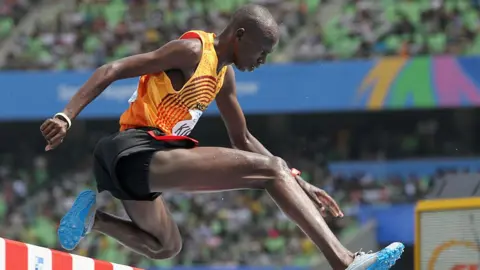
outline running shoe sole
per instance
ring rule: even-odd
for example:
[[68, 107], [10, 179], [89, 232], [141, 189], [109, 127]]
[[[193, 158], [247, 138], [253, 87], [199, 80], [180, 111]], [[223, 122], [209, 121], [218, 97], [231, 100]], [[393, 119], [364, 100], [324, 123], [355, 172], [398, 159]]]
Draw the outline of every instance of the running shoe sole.
[[401, 256], [404, 250], [404, 246], [402, 243], [396, 242], [391, 244], [382, 250], [377, 253], [377, 258], [375, 262], [370, 266], [366, 269], [369, 270], [387, 270], [391, 268]]
[[73, 250], [78, 244], [84, 236], [86, 230], [85, 226], [89, 218], [94, 218], [89, 214], [93, 207], [95, 207], [96, 199], [96, 192], [89, 190], [87, 190], [80, 193], [73, 204], [71, 208], [67, 213], [61, 220], [57, 233], [59, 238], [59, 241], [62, 247], [67, 250]]

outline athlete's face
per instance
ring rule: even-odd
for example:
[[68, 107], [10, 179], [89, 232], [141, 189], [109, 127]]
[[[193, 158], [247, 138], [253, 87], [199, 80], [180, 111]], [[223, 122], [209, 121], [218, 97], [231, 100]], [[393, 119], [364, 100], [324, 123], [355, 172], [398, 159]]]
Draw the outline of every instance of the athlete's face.
[[259, 30], [258, 33], [254, 32], [248, 33], [242, 28], [237, 30], [236, 35], [234, 57], [234, 63], [237, 68], [241, 71], [252, 71], [259, 67], [260, 65], [264, 64], [269, 53], [271, 53], [278, 42], [278, 36], [275, 31], [275, 33], [262, 34]]

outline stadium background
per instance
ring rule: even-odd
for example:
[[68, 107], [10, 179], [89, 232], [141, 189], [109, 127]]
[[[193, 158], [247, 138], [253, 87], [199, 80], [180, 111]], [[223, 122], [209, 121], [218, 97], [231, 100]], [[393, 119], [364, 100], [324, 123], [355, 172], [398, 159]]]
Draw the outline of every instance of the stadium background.
[[[392, 241], [403, 241], [407, 246], [404, 257], [394, 269], [413, 269], [414, 225], [414, 204], [425, 196], [438, 180], [450, 175], [477, 177], [480, 171], [479, 140], [480, 68], [479, 1], [471, 0], [304, 0], [266, 0], [256, 2], [266, 5], [281, 24], [282, 40], [268, 65], [253, 73], [237, 73], [239, 99], [245, 111], [251, 132], [273, 152], [303, 171], [306, 180], [324, 188], [338, 200], [347, 216], [342, 220], [328, 220], [332, 230], [351, 248], [375, 249]], [[0, 78], [2, 103], [0, 107], [0, 236], [51, 248], [59, 248], [56, 236], [56, 226], [78, 192], [94, 183], [90, 170], [91, 152], [99, 137], [117, 130], [117, 119], [137, 85], [135, 79], [115, 83], [82, 114], [59, 149], [45, 154], [39, 127], [42, 121], [60, 110], [93, 69], [107, 61], [156, 48], [188, 29], [221, 30], [233, 10], [248, 0], [5, 0], [0, 3]], [[183, 252], [174, 259], [154, 263], [132, 253], [111, 239], [95, 234], [83, 241], [75, 253], [104, 260], [141, 267], [235, 267], [288, 266], [292, 269], [326, 269], [323, 259], [311, 242], [280, 213], [270, 199], [262, 192], [232, 192], [206, 195], [166, 194], [184, 238]], [[204, 145], [228, 146], [228, 137], [213, 104], [192, 135]], [[103, 202], [109, 211], [124, 214], [107, 195]], [[454, 266], [474, 264], [475, 260], [453, 262]]]

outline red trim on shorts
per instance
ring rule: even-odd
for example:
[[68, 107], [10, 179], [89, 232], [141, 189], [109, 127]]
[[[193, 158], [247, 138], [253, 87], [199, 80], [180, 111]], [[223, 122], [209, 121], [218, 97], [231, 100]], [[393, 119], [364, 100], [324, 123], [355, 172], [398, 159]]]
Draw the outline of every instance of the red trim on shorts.
[[163, 141], [183, 141], [185, 140], [193, 142], [195, 145], [196, 146], [200, 143], [196, 140], [192, 138], [185, 136], [167, 135], [157, 135], [153, 132], [155, 131], [148, 131], [147, 133], [151, 136], [156, 140]]

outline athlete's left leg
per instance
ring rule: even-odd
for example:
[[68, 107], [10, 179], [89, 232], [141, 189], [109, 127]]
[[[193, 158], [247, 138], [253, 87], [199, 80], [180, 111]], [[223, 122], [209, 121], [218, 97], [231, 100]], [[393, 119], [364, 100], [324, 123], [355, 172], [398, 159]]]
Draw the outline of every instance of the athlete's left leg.
[[182, 239], [178, 228], [163, 198], [161, 196], [152, 201], [121, 201], [124, 207], [131, 220], [123, 219], [104, 212], [97, 211], [95, 218], [95, 222], [93, 226], [93, 230], [108, 235], [136, 252], [152, 259], [164, 259], [171, 258], [178, 254], [182, 247]]
[[96, 192], [87, 189], [79, 194], [72, 207], [62, 219], [58, 231], [59, 239], [62, 247], [68, 250], [72, 250], [79, 244], [80, 240], [93, 230], [102, 233], [111, 237], [132, 250], [151, 259], [165, 259], [173, 257], [181, 250], [182, 242], [179, 230], [173, 219], [164, 201], [161, 196], [152, 201], [121, 201], [130, 219], [118, 217], [96, 209]]

